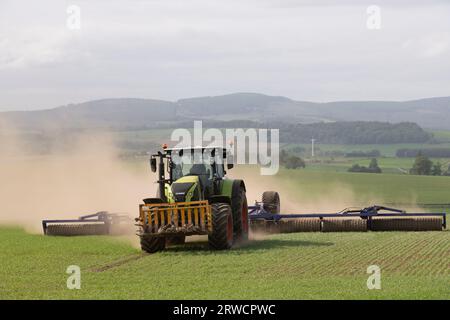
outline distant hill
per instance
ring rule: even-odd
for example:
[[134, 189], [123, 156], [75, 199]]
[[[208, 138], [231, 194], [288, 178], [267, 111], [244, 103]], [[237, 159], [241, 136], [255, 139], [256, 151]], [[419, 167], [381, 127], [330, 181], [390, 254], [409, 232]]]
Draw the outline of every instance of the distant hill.
[[52, 109], [31, 111], [7, 112], [0, 113], [0, 119], [5, 119], [12, 122], [21, 128], [39, 129], [44, 128], [49, 129], [54, 128], [77, 129], [105, 127], [114, 128], [132, 128], [142, 126], [152, 126], [158, 122], [166, 122], [177, 121], [177, 105], [172, 102], [158, 100], [126, 98], [110, 99], [98, 100], [77, 104], [73, 104]]
[[286, 97], [265, 95], [254, 93], [236, 93], [220, 96], [188, 98], [173, 102], [160, 100], [123, 98], [119, 99], [107, 99], [69, 105], [46, 110], [11, 112], [0, 112], [0, 119], [6, 119], [12, 121], [21, 127], [34, 128], [47, 128], [53, 126], [68, 128], [90, 128], [94, 127], [125, 128], [131, 128], [167, 126], [196, 119], [201, 120], [218, 120], [222, 121], [237, 120], [248, 120], [266, 123], [276, 122], [299, 123], [308, 123], [346, 121], [377, 121], [394, 123], [403, 122], [411, 122], [416, 123], [425, 128], [440, 129], [450, 129], [450, 97], [433, 98], [400, 102], [388, 101], [345, 101], [322, 103], [292, 100]]
[[180, 106], [179, 113], [185, 116], [200, 116], [204, 118], [208, 118], [220, 116], [221, 120], [244, 119], [262, 121], [268, 121], [281, 120], [289, 122], [308, 123], [338, 121], [378, 121], [395, 123], [400, 122], [414, 122], [425, 128], [440, 129], [450, 129], [450, 97], [433, 98], [400, 102], [388, 101], [347, 101], [319, 103], [292, 100], [285, 97], [270, 96], [248, 93], [239, 93], [222, 96], [206, 97], [178, 100]]
[[450, 97], [441, 97], [437, 98], [432, 98], [400, 102], [386, 101], [348, 101], [317, 104], [315, 111], [319, 114], [327, 114], [331, 118], [338, 121], [368, 121], [372, 120], [376, 121], [397, 122], [414, 122], [425, 128], [440, 129], [450, 129]]
[[183, 99], [178, 101], [179, 108], [178, 110], [180, 115], [193, 118], [198, 117], [205, 119], [216, 119], [219, 115], [221, 120], [254, 120], [264, 122], [269, 122], [276, 120], [305, 123], [325, 121], [333, 121], [329, 117], [325, 117], [321, 114], [313, 112], [317, 104], [311, 102], [295, 101], [285, 97], [277, 96], [270, 96], [254, 93], [235, 93], [221, 96], [190, 98], [192, 99]]

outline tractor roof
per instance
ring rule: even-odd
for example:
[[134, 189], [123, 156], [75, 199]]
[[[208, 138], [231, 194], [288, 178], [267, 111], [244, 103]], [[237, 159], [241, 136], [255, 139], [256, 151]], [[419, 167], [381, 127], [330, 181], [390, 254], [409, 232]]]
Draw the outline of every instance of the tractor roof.
[[169, 148], [165, 148], [166, 151], [171, 152], [169, 151], [187, 150], [199, 150], [201, 149], [202, 151], [207, 150], [217, 149], [222, 150], [222, 149], [224, 150], [228, 149], [221, 146], [207, 146], [209, 147], [198, 146], [192, 147], [188, 146], [186, 147]]
[[221, 150], [223, 151], [223, 155], [224, 157], [226, 156], [227, 148], [220, 146], [209, 146], [205, 147], [201, 146], [185, 146], [187, 147], [168, 148], [164, 148], [164, 151], [169, 154], [170, 154], [174, 151], [178, 151], [182, 150], [185, 151], [200, 150], [203, 152], [202, 153], [206, 150]]

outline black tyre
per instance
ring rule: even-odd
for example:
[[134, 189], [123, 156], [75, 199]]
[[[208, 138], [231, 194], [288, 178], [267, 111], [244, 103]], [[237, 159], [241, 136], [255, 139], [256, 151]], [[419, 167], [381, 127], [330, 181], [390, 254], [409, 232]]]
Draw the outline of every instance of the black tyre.
[[371, 225], [371, 230], [376, 231], [441, 231], [443, 226], [442, 225], [442, 218], [434, 217], [395, 217], [391, 218], [385, 217], [376, 217], [372, 218]]
[[239, 186], [239, 190], [234, 194], [232, 198], [232, 204], [234, 236], [235, 241], [247, 241], [249, 233], [248, 208], [246, 194], [245, 189]]
[[263, 208], [268, 212], [274, 214], [279, 214], [280, 212], [280, 198], [278, 192], [272, 191], [265, 191], [262, 196], [262, 198]]
[[213, 230], [208, 236], [208, 241], [209, 245], [212, 249], [219, 250], [230, 249], [233, 244], [233, 219], [232, 210], [229, 204], [223, 203], [212, 203], [212, 224]]
[[84, 223], [86, 224], [56, 224], [47, 226], [46, 235], [67, 236], [73, 236], [94, 235], [104, 235], [108, 234], [108, 226], [105, 224], [90, 224]]
[[140, 238], [140, 242], [142, 250], [147, 252], [149, 253], [153, 253], [164, 250], [165, 248], [166, 243], [166, 239], [163, 237], [158, 237], [147, 235], [141, 235]]
[[181, 245], [185, 243], [185, 236], [173, 236], [171, 237], [167, 237], [166, 242], [167, 245]]

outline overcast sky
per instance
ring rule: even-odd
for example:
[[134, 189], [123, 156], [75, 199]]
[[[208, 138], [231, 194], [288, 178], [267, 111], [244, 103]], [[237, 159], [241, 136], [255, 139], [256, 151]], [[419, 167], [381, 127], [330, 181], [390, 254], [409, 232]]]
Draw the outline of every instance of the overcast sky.
[[[235, 92], [258, 92], [273, 95], [281, 95], [300, 100], [322, 101], [345, 100], [404, 100], [426, 97], [450, 95], [450, 1], [438, 0], [381, 0], [377, 1], [285, 0], [157, 0], [153, 1], [123, 0], [87, 0], [83, 1], [45, 0], [36, 1], [0, 0], [0, 110], [13, 110], [45, 108], [95, 99], [115, 97], [134, 97], [173, 100], [187, 97], [224, 94]], [[378, 5], [381, 11], [381, 29], [372, 30], [367, 27], [369, 5]], [[67, 26], [67, 7], [77, 5], [81, 11], [80, 29], [71, 30]]]

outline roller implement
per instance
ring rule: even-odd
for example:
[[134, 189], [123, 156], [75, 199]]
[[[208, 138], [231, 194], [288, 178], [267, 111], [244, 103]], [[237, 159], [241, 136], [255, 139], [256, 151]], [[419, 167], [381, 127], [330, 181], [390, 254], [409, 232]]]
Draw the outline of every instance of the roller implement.
[[130, 225], [130, 218], [123, 214], [111, 213], [104, 211], [82, 216], [77, 219], [53, 220], [43, 220], [42, 224], [44, 235], [68, 236], [91, 235], [108, 235], [115, 234], [113, 235], [123, 234]]
[[[403, 210], [377, 205], [364, 208], [346, 209], [336, 213], [311, 213], [307, 214], [281, 213], [280, 197], [277, 191], [267, 191], [263, 193], [261, 201], [251, 206], [247, 206], [246, 187], [243, 180], [227, 178], [225, 169], [233, 169], [233, 159], [224, 147], [199, 147], [171, 148], [163, 147], [162, 151], [151, 156], [150, 161], [151, 170], [158, 173], [156, 197], [144, 199], [139, 206], [139, 217], [135, 219], [142, 250], [151, 253], [163, 250], [169, 245], [183, 244], [187, 236], [204, 235], [208, 237], [209, 246], [215, 250], [230, 249], [234, 244], [248, 240], [249, 231], [257, 233], [324, 232], [407, 231], [437, 231], [446, 229], [446, 213], [408, 213]], [[83, 235], [118, 234], [117, 230], [123, 230], [122, 226], [129, 226], [126, 216], [105, 212], [100, 212], [71, 220], [46, 220], [42, 222], [45, 235]]]
[[345, 209], [337, 213], [284, 214], [280, 214], [280, 198], [278, 193], [274, 191], [267, 191], [263, 193], [262, 202], [256, 202], [254, 206], [249, 206], [249, 215], [251, 230], [255, 232], [274, 233], [303, 232], [340, 232], [351, 231], [355, 232], [376, 231], [439, 231], [446, 228], [446, 213], [408, 213], [403, 210], [387, 207], [374, 205], [370, 207], [358, 209]]

